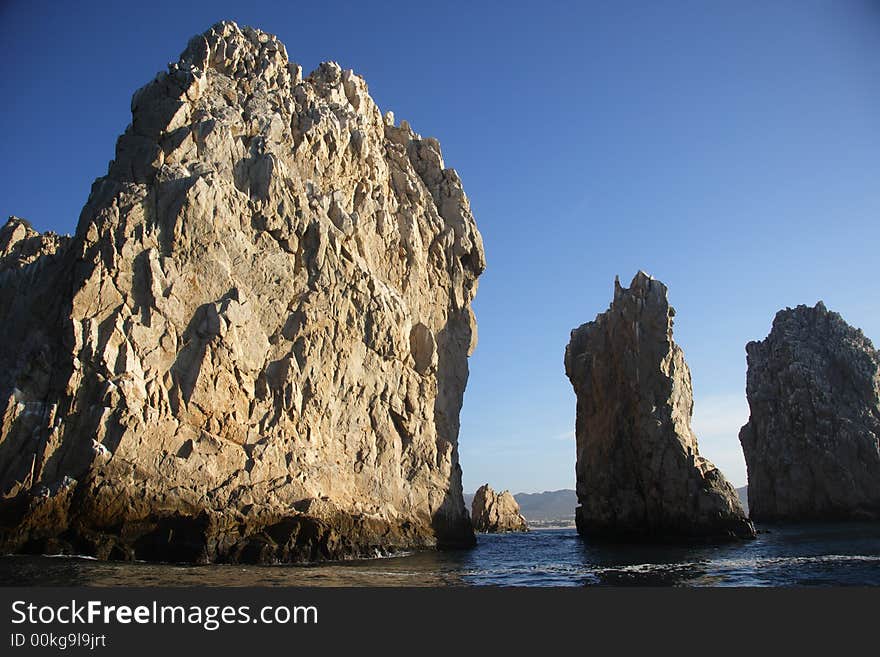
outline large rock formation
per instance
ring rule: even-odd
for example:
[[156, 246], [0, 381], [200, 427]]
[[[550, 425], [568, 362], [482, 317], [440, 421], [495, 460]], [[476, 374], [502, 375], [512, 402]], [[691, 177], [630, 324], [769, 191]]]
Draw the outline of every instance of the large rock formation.
[[486, 483], [476, 491], [472, 503], [471, 518], [476, 531], [487, 533], [522, 532], [528, 531], [528, 525], [525, 519], [521, 514], [519, 506], [511, 493], [506, 490], [498, 494]]
[[458, 176], [444, 166], [438, 143], [381, 114], [360, 76], [327, 62], [305, 78], [275, 36], [226, 22], [191, 40], [179, 60], [133, 96], [131, 125], [120, 138], [107, 175], [95, 182], [72, 239], [37, 234], [20, 220], [11, 220], [0, 236], [0, 325], [0, 548], [7, 551], [75, 552], [122, 559], [265, 561], [337, 558], [413, 546], [471, 545], [475, 539], [462, 497], [457, 445], [460, 408], [477, 331], [470, 306], [485, 262], [482, 244]]
[[659, 540], [682, 538], [753, 538], [755, 529], [747, 519], [734, 489], [711, 463], [699, 455], [696, 437], [689, 426], [693, 407], [691, 377], [681, 349], [671, 338], [674, 312], [667, 302], [667, 287], [640, 271], [626, 290], [615, 280], [614, 300], [606, 313], [572, 331], [565, 355], [565, 368], [577, 396], [576, 438], [577, 442], [577, 526], [581, 535], [616, 539]]
[[880, 518], [880, 355], [869, 339], [819, 302], [815, 307], [800, 306], [778, 311], [767, 339], [747, 344], [747, 393], [751, 418], [739, 433], [748, 469], [749, 506], [754, 520], [818, 520]]

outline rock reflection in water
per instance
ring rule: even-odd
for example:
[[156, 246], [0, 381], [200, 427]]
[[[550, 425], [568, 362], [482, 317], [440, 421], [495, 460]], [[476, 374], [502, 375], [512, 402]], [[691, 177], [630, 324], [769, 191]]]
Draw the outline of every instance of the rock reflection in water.
[[527, 533], [481, 535], [476, 549], [445, 552], [421, 552], [391, 558], [302, 566], [184, 565], [97, 561], [79, 558], [14, 556], [0, 557], [0, 585], [177, 586], [394, 586], [701, 586], [779, 586], [880, 585], [880, 523], [847, 523], [843, 524], [769, 527], [754, 541], [716, 545], [633, 545], [585, 542], [573, 529], [537, 530]]

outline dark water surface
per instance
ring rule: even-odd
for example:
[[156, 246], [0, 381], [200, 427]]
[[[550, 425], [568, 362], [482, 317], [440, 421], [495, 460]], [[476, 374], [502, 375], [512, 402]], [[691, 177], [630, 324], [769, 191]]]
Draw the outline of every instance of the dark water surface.
[[794, 527], [766, 527], [755, 541], [711, 546], [667, 546], [588, 544], [573, 529], [539, 530], [526, 534], [480, 535], [478, 545], [474, 550], [450, 552], [421, 552], [399, 557], [304, 566], [252, 566], [230, 565], [195, 566], [143, 563], [107, 563], [84, 558], [0, 556], [0, 585], [182, 586], [461, 586], [484, 585], [517, 586], [651, 585], [670, 586], [800, 586], [865, 585], [880, 586], [880, 523], [848, 523], [831, 525], [805, 525]]

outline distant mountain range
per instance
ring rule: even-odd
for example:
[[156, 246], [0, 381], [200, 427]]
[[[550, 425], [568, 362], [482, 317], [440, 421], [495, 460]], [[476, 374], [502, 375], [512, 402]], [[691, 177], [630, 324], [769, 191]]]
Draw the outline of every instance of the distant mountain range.
[[573, 521], [577, 504], [577, 498], [575, 490], [567, 489], [552, 491], [546, 491], [539, 493], [519, 493], [514, 496], [520, 507], [522, 515], [529, 521], [571, 520]]
[[[537, 493], [519, 493], [514, 495], [522, 514], [531, 525], [536, 526], [562, 524], [573, 524], [577, 499], [575, 490], [569, 489], [554, 490]], [[748, 504], [747, 485], [736, 489], [744, 509], [748, 514]], [[465, 503], [469, 512], [474, 494], [464, 494]]]
[[736, 490], [742, 505], [747, 515], [748, 515], [749, 511], [748, 502], [747, 486], [741, 487], [736, 489]]
[[[519, 505], [521, 513], [532, 526], [563, 525], [573, 524], [575, 511], [577, 504], [576, 491], [568, 489], [537, 493], [518, 493], [513, 496]], [[473, 494], [464, 494], [465, 503], [469, 511], [474, 496]]]

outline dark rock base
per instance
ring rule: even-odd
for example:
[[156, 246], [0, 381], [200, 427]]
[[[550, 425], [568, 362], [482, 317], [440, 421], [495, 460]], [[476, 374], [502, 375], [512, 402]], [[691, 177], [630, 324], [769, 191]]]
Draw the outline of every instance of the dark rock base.
[[575, 517], [577, 531], [583, 537], [592, 541], [631, 543], [712, 543], [755, 539], [756, 531], [751, 521], [733, 518], [719, 521], [717, 525], [709, 527], [704, 524], [673, 523], [653, 526], [604, 523], [585, 516], [582, 507], [577, 507]]
[[211, 563], [238, 563], [259, 564], [304, 563], [378, 557], [414, 549], [457, 549], [475, 546], [473, 530], [467, 521], [460, 527], [445, 527], [440, 540], [430, 523], [405, 521], [394, 523], [378, 518], [339, 512], [322, 517], [296, 512], [284, 515], [257, 512], [225, 514], [211, 510], [180, 510], [154, 511], [144, 515], [129, 513], [106, 515], [88, 499], [81, 499], [73, 491], [50, 497], [21, 496], [0, 501], [0, 553], [91, 556], [103, 560], [206, 564]]

